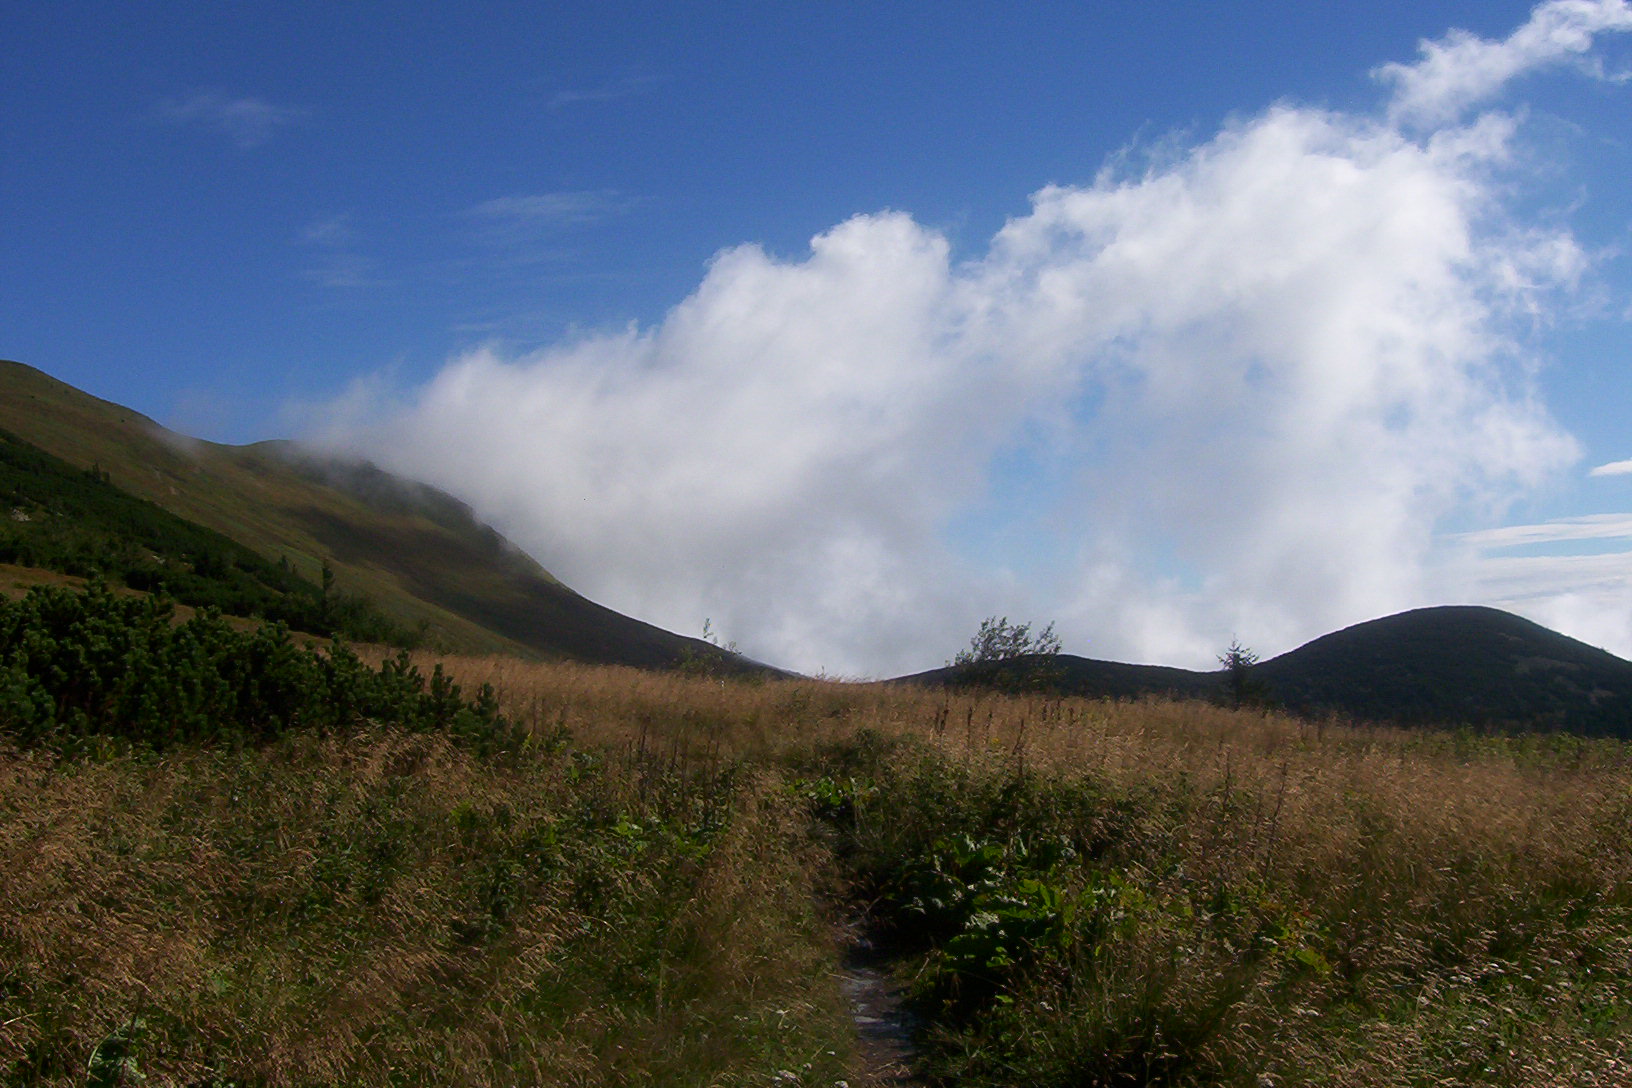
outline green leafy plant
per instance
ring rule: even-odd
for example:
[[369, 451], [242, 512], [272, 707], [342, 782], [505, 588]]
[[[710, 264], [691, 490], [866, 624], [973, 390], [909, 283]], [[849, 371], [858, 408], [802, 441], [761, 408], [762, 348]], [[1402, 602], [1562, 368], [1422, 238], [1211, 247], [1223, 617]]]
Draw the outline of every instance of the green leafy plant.
[[967, 1015], [990, 1002], [1011, 978], [1038, 958], [1061, 953], [1069, 941], [1069, 905], [1060, 888], [1046, 879], [1057, 863], [1073, 851], [1059, 843], [1033, 851], [1022, 836], [1005, 844], [964, 835], [936, 840], [928, 854], [906, 864], [892, 899], [902, 925], [936, 948], [917, 984], [920, 998], [943, 1007], [950, 1014]]
[[135, 1055], [136, 1046], [145, 1029], [145, 1022], [141, 1017], [133, 1016], [101, 1040], [92, 1052], [87, 1063], [86, 1082], [89, 1088], [117, 1088], [143, 1083], [147, 1078], [140, 1070]]

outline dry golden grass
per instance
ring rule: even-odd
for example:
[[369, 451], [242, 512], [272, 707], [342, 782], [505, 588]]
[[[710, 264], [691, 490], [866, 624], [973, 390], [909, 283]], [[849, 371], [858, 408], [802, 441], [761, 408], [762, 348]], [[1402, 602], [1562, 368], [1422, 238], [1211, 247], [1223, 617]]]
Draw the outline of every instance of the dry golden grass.
[[344, 739], [295, 738], [256, 752], [196, 751], [65, 767], [38, 753], [0, 752], [0, 1067], [5, 1083], [83, 1084], [98, 1048], [139, 1020], [138, 1066], [165, 1083], [360, 1084], [624, 1084], [651, 1077], [673, 1084], [741, 1083], [738, 1073], [815, 1052], [829, 1071], [838, 1069], [831, 1038], [843, 1039], [843, 1017], [824, 975], [829, 949], [815, 917], [807, 848], [792, 805], [763, 780], [673, 779], [648, 766], [609, 767], [565, 748], [502, 766], [476, 760], [442, 739], [385, 732]]
[[[1450, 1082], [1620, 1084], [1632, 1062], [1632, 933], [1632, 750], [1622, 743], [1560, 737], [1502, 738], [1381, 728], [1176, 702], [1109, 703], [791, 680], [754, 684], [489, 660], [448, 663], [468, 683], [492, 683], [513, 713], [606, 745], [671, 753], [676, 759], [780, 758], [869, 734], [907, 744], [907, 762], [930, 756], [990, 780], [1030, 772], [1052, 781], [1089, 782], [1106, 797], [1139, 799], [1137, 841], [1119, 861], [1152, 904], [1143, 929], [1113, 955], [1125, 991], [1101, 996], [1107, 1021], [1163, 1000], [1205, 1019], [1209, 1001], [1228, 1006], [1203, 1055], [1210, 1068], [1252, 1069], [1279, 1084], [1322, 1070], [1318, 1083], [1357, 1085]], [[1330, 972], [1289, 981], [1288, 972], [1243, 966], [1246, 951], [1223, 940], [1204, 947], [1184, 911], [1205, 912], [1218, 896], [1247, 918], [1274, 919], [1333, 961]], [[886, 792], [858, 820], [901, 820], [906, 801]], [[905, 776], [890, 787], [904, 795], [913, 787]], [[1132, 995], [1133, 982], [1163, 991]]]
[[[1184, 1068], [1165, 1083], [1384, 1085], [1454, 1083], [1627, 1084], [1632, 1002], [1632, 757], [1621, 743], [1414, 733], [1160, 701], [1118, 704], [797, 680], [746, 682], [490, 658], [441, 658], [467, 691], [486, 682], [533, 739], [526, 751], [484, 760], [443, 739], [378, 730], [344, 738], [291, 737], [257, 750], [196, 749], [65, 765], [40, 752], [0, 752], [0, 1082], [77, 1085], [138, 1018], [143, 1030], [127, 1051], [157, 1083], [360, 1084], [762, 1084], [782, 1069], [809, 1085], [849, 1076], [823, 896], [838, 878], [799, 789], [813, 777], [865, 778], [847, 834], [877, 854], [933, 841], [927, 803], [993, 805], [1026, 782], [1057, 827], [1105, 844], [1090, 866], [1057, 878], [1085, 904], [1114, 869], [1128, 919], [1084, 959], [1031, 977], [1000, 1024], [1030, 1083], [1121, 1083], [1066, 1056], [1163, 1044], [1161, 1032], [1193, 1030]], [[995, 1037], [962, 1035], [943, 1042], [949, 1068], [994, 1085]], [[1330, 967], [1304, 971], [1258, 939], [1272, 922], [1287, 945], [1320, 953]]]

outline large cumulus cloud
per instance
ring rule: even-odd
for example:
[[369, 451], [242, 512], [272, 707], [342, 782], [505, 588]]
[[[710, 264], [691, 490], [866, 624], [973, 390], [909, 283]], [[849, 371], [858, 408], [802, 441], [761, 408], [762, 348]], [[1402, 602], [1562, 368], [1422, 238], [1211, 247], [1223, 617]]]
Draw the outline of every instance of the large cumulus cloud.
[[988, 612], [1056, 620], [1069, 651], [1200, 666], [1234, 633], [1272, 652], [1335, 626], [1441, 598], [1469, 581], [1447, 565], [1468, 556], [1439, 533], [1450, 520], [1488, 517], [1576, 460], [1576, 446], [1535, 399], [1518, 323], [1545, 312], [1589, 267], [1583, 248], [1563, 227], [1520, 223], [1506, 204], [1526, 166], [1515, 116], [1465, 111], [1529, 67], [1584, 54], [1594, 32], [1624, 28], [1625, 3], [1544, 4], [1498, 55], [1463, 35], [1426, 47], [1418, 64], [1385, 69], [1396, 96], [1370, 117], [1282, 104], [1130, 170], [1125, 160], [1087, 185], [1046, 187], [975, 256], [956, 260], [946, 239], [900, 212], [859, 215], [814, 238], [808, 253], [779, 258], [749, 244], [717, 254], [695, 292], [653, 327], [589, 336], [517, 358], [479, 347], [451, 361], [436, 378], [345, 418], [349, 442], [386, 464], [460, 493], [573, 587], [612, 606], [686, 632], [705, 618], [754, 655], [796, 667], [873, 675], [940, 664]]

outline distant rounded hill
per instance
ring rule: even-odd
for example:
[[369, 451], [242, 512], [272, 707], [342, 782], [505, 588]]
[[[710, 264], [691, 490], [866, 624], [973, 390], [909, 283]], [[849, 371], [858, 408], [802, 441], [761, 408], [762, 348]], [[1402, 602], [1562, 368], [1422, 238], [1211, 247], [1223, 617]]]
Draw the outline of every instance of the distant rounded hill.
[[[1524, 731], [1555, 731], [1632, 738], [1632, 663], [1500, 609], [1478, 606], [1444, 606], [1418, 609], [1348, 627], [1255, 666], [1251, 674], [1269, 704], [1306, 716], [1338, 715], [1371, 722]], [[1224, 673], [1107, 662], [1062, 654], [1052, 658], [1026, 657], [1006, 662], [932, 670], [898, 680], [935, 686], [972, 685], [1106, 698], [1131, 698], [1156, 695], [1223, 700], [1227, 692]]]
[[1322, 637], [1259, 666], [1255, 672], [1282, 705], [1303, 712], [1335, 711], [1360, 718], [1415, 724], [1455, 724], [1535, 730], [1565, 730], [1582, 734], [1632, 736], [1632, 663], [1500, 609], [1476, 606], [1446, 606], [1419, 609], [1353, 626]]

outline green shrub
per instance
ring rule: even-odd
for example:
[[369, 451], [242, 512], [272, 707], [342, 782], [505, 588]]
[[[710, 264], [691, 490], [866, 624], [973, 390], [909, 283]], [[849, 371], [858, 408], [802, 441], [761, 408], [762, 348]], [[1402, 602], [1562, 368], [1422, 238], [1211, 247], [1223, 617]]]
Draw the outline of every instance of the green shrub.
[[20, 601], [0, 602], [0, 728], [25, 744], [81, 750], [101, 738], [160, 748], [180, 742], [210, 740], [238, 743], [264, 741], [296, 728], [342, 731], [366, 722], [383, 722], [413, 731], [442, 730], [482, 747], [507, 743], [507, 726], [490, 688], [468, 701], [439, 665], [428, 681], [403, 653], [374, 670], [338, 641], [320, 651], [295, 643], [284, 626], [272, 623], [247, 632], [235, 629], [212, 610], [177, 624], [171, 603], [158, 598], [118, 596], [100, 581], [86, 589], [36, 588]]

